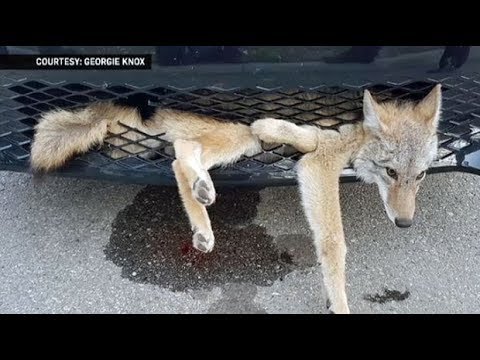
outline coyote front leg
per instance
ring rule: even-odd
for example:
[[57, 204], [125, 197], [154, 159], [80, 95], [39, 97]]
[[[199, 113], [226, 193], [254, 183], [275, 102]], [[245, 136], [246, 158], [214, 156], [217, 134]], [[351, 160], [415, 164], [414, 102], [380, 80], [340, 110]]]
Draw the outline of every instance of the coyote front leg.
[[284, 120], [269, 118], [258, 120], [251, 124], [252, 133], [257, 136], [263, 141], [267, 143], [275, 143], [291, 145], [301, 152], [305, 153], [310, 152], [315, 150], [317, 145], [317, 136], [314, 127], [308, 125], [304, 126], [299, 126]]
[[345, 285], [345, 264], [346, 252], [339, 197], [339, 178], [343, 169], [362, 140], [362, 133], [360, 128], [345, 125], [339, 131], [325, 130], [320, 130], [312, 126], [298, 126], [283, 120], [269, 119], [257, 120], [252, 125], [252, 132], [263, 141], [268, 142], [290, 144], [299, 150], [306, 153], [299, 161], [297, 171], [304, 210], [314, 236], [314, 242], [318, 260], [321, 264], [330, 310], [335, 313], [349, 313]]
[[342, 223], [339, 196], [339, 176], [342, 169], [341, 161], [324, 159], [315, 153], [308, 153], [300, 160], [298, 168], [298, 177], [304, 210], [314, 236], [314, 243], [318, 260], [321, 264], [324, 282], [327, 294], [327, 304], [330, 303], [329, 310], [337, 314], [349, 312], [345, 287], [345, 268], [346, 248]]

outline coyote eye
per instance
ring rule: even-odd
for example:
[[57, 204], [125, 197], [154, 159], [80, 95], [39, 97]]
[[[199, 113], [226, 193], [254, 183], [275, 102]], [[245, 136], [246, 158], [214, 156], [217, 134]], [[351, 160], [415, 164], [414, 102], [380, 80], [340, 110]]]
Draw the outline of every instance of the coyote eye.
[[395, 179], [397, 179], [397, 175], [396, 171], [391, 168], [388, 168], [387, 166], [386, 170], [387, 174], [391, 177]]
[[426, 173], [425, 171], [422, 171], [416, 178], [418, 181], [423, 179], [425, 177]]

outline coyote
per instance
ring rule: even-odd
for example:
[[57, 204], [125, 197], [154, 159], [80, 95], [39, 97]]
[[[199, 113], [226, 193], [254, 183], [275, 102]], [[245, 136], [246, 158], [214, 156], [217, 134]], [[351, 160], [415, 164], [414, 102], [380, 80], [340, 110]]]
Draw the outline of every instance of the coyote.
[[[400, 228], [412, 225], [416, 194], [429, 166], [435, 158], [437, 149], [436, 130], [441, 110], [441, 88], [438, 84], [423, 100], [416, 104], [412, 102], [395, 102], [377, 103], [366, 89], [364, 93], [363, 110], [364, 122], [343, 125], [337, 130], [324, 130], [312, 125], [298, 126], [288, 121], [269, 118], [255, 121], [251, 126], [169, 109], [158, 109], [147, 121], [142, 119], [137, 109], [106, 103], [97, 103], [80, 110], [55, 110], [43, 114], [36, 126], [30, 161], [33, 171], [46, 172], [61, 168], [72, 156], [86, 152], [96, 144], [108, 143], [122, 147], [126, 151], [148, 157], [145, 148], [121, 139], [107, 137], [108, 133], [116, 134], [152, 148], [160, 143], [156, 138], [173, 143], [176, 158], [172, 165], [181, 198], [193, 231], [193, 247], [204, 252], [213, 251], [214, 237], [206, 207], [215, 202], [215, 188], [208, 172], [210, 168], [235, 162], [243, 155], [251, 156], [262, 151], [262, 142], [290, 144], [304, 154], [298, 163], [297, 170], [303, 206], [313, 234], [318, 259], [322, 266], [329, 310], [334, 313], [349, 313], [345, 285], [345, 259], [346, 253], [339, 198], [339, 179], [342, 169], [350, 163], [360, 178], [367, 182], [377, 184], [389, 218]], [[122, 150], [112, 150], [111, 155], [115, 159], [126, 155]]]
[[[111, 151], [110, 156], [114, 158], [120, 158], [127, 155], [126, 151], [142, 157], [151, 156], [141, 144], [153, 148], [161, 144], [161, 140], [173, 143], [175, 154], [175, 159], [172, 164], [179, 192], [193, 232], [193, 246], [203, 252], [211, 252], [214, 246], [214, 236], [206, 207], [214, 203], [216, 196], [214, 185], [208, 171], [211, 167], [233, 163], [243, 155], [252, 156], [262, 151], [261, 142], [252, 134], [249, 126], [239, 123], [233, 123], [210, 117], [169, 109], [158, 109], [147, 121], [142, 119], [137, 109], [106, 102], [99, 102], [78, 110], [54, 110], [43, 114], [35, 128], [35, 133], [31, 149], [30, 164], [34, 172], [48, 172], [60, 168], [73, 156], [86, 152], [94, 146], [106, 143], [122, 147], [124, 151], [117, 149]], [[121, 134], [122, 138], [108, 137], [108, 134]]]
[[377, 103], [366, 89], [364, 93], [363, 106], [363, 122], [340, 126], [338, 132], [334, 130], [322, 130], [315, 126], [307, 125], [298, 126], [288, 121], [269, 118], [255, 121], [251, 126], [253, 134], [266, 143], [283, 143], [291, 145], [304, 154], [297, 164], [297, 172], [303, 206], [312, 231], [318, 260], [321, 264], [327, 296], [327, 306], [332, 313], [350, 313], [345, 288], [345, 263], [346, 251], [339, 198], [339, 177], [342, 170], [351, 163], [358, 177], [368, 183], [377, 183], [387, 214], [390, 220], [400, 227], [408, 227], [412, 225], [417, 191], [437, 153], [437, 127], [441, 111], [441, 87], [438, 83], [424, 99], [417, 103], [409, 102], [389, 102]]

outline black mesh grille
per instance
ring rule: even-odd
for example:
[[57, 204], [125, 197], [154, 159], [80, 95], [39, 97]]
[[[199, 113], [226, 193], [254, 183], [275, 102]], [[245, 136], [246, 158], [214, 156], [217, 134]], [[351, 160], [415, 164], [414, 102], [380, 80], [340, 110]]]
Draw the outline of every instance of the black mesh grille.
[[[480, 143], [480, 76], [460, 76], [431, 81], [407, 81], [361, 86], [319, 86], [307, 88], [244, 88], [224, 90], [216, 87], [182, 90], [171, 87], [152, 86], [140, 88], [127, 84], [96, 85], [85, 83], [68, 83], [54, 84], [41, 80], [19, 80], [12, 84], [0, 86], [0, 167], [7, 168], [9, 164], [18, 170], [27, 170], [30, 147], [34, 126], [40, 113], [54, 108], [73, 109], [95, 101], [112, 100], [139, 108], [146, 119], [156, 107], [165, 107], [213, 116], [229, 121], [236, 121], [248, 124], [261, 117], [273, 117], [286, 119], [299, 124], [309, 123], [324, 128], [336, 128], [346, 123], [360, 121], [363, 89], [369, 89], [376, 98], [382, 101], [393, 99], [406, 99], [419, 100], [428, 93], [437, 81], [443, 83], [443, 117], [439, 129], [440, 143], [437, 161], [433, 167], [439, 171], [462, 165], [465, 154], [478, 151]], [[62, 171], [80, 176], [84, 173], [110, 173], [124, 181], [155, 183], [173, 183], [173, 174], [170, 167], [174, 155], [172, 145], [144, 133], [134, 141], [129, 139], [128, 133], [136, 130], [126, 127], [123, 134], [109, 137], [105, 146], [75, 159]], [[300, 154], [290, 147], [284, 145], [273, 147], [251, 157], [244, 157], [237, 163], [225, 168], [212, 169], [213, 176], [225, 179], [244, 179], [238, 181], [250, 181], [256, 177], [268, 181], [294, 178], [293, 168]], [[132, 143], [142, 145], [142, 149], [132, 152]], [[350, 178], [354, 174], [346, 168], [344, 176]], [[154, 147], [146, 140], [157, 140]]]

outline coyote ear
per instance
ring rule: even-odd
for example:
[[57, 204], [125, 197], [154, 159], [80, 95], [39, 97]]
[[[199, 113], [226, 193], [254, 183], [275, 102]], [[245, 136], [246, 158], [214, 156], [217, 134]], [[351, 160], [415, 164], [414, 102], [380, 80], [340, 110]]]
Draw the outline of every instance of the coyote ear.
[[441, 85], [437, 84], [430, 92], [426, 97], [417, 104], [417, 108], [421, 113], [423, 118], [427, 125], [435, 128], [437, 127], [441, 112], [442, 98]]
[[379, 106], [377, 102], [373, 98], [369, 91], [367, 90], [364, 91], [363, 104], [364, 126], [368, 129], [373, 133], [378, 133], [384, 130], [384, 126], [381, 121], [379, 111]]

